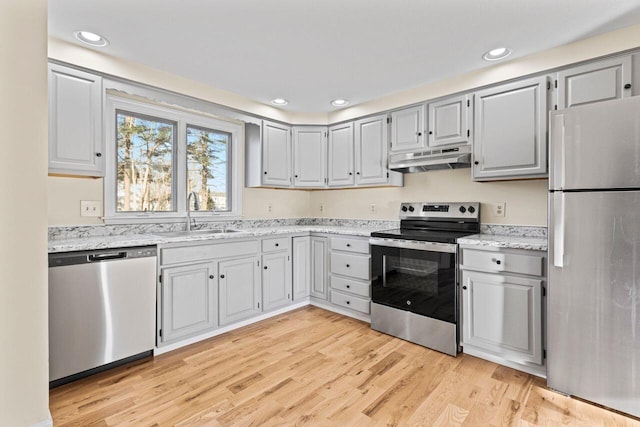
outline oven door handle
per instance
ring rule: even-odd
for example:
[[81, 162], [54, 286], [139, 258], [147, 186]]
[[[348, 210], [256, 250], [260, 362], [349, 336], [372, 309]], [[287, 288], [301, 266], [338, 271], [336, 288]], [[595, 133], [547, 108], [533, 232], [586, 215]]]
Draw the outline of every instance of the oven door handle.
[[416, 250], [446, 253], [457, 253], [457, 244], [430, 242], [407, 240], [377, 238], [370, 238], [369, 243], [370, 245], [395, 248]]

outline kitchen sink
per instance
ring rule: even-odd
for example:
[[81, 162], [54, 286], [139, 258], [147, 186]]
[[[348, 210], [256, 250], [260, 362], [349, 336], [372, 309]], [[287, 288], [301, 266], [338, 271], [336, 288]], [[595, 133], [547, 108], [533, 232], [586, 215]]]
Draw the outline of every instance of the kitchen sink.
[[160, 237], [183, 237], [205, 235], [233, 233], [240, 232], [240, 230], [228, 229], [201, 229], [203, 230], [177, 231], [165, 232], [151, 233], [152, 235]]

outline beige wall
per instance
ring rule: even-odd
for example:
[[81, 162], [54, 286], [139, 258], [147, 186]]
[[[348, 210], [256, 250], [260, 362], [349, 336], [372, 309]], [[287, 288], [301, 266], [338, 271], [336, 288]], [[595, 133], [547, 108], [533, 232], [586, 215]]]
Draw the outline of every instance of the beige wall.
[[47, 149], [47, 0], [0, 0], [0, 55], [3, 59], [0, 81], [0, 125], [2, 129], [2, 155], [0, 159], [0, 195], [3, 205], [0, 216], [0, 365], [0, 426], [28, 426], [48, 420], [47, 245], [46, 193]]
[[[314, 191], [311, 196], [310, 216], [364, 219], [398, 219], [400, 202], [420, 202], [424, 201], [441, 202], [481, 202], [481, 221], [485, 223], [546, 226], [547, 192], [547, 180], [504, 181], [479, 183], [471, 181], [470, 169], [457, 169], [405, 174], [405, 186], [393, 188], [378, 188], [347, 190], [334, 190]], [[493, 205], [500, 202], [506, 202], [505, 217], [497, 217], [493, 215]], [[375, 213], [370, 212], [371, 204], [375, 205]], [[324, 208], [321, 213], [320, 204]]]

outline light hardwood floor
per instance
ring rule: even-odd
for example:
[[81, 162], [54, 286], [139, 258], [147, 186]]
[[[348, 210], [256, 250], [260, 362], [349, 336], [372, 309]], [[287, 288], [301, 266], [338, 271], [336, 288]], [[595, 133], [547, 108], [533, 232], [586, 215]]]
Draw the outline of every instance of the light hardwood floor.
[[55, 426], [75, 425], [144, 426], [287, 426], [292, 425], [333, 426], [540, 426], [563, 425], [588, 426], [640, 426], [640, 421], [553, 392], [545, 388], [544, 381], [530, 375], [464, 354], [454, 358], [371, 330], [368, 324], [314, 307], [306, 307], [145, 361], [119, 368], [52, 390], [50, 394], [50, 407]]

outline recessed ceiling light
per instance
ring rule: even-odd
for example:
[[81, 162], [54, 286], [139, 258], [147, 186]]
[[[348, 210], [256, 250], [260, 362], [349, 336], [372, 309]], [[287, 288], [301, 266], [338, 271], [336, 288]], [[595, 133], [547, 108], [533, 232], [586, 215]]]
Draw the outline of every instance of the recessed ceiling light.
[[86, 44], [93, 46], [102, 47], [108, 45], [109, 43], [107, 39], [99, 35], [92, 32], [86, 31], [75, 31], [73, 34], [77, 39]]
[[272, 104], [280, 106], [283, 106], [288, 104], [288, 101], [285, 99], [279, 98], [277, 98], [270, 101]]
[[501, 48], [496, 48], [491, 50], [487, 52], [483, 55], [483, 59], [488, 61], [492, 61], [502, 59], [510, 55], [512, 51], [510, 49], [503, 47], [499, 47]]
[[331, 101], [331, 105], [338, 107], [347, 105], [349, 102], [348, 100], [344, 99], [335, 99]]

